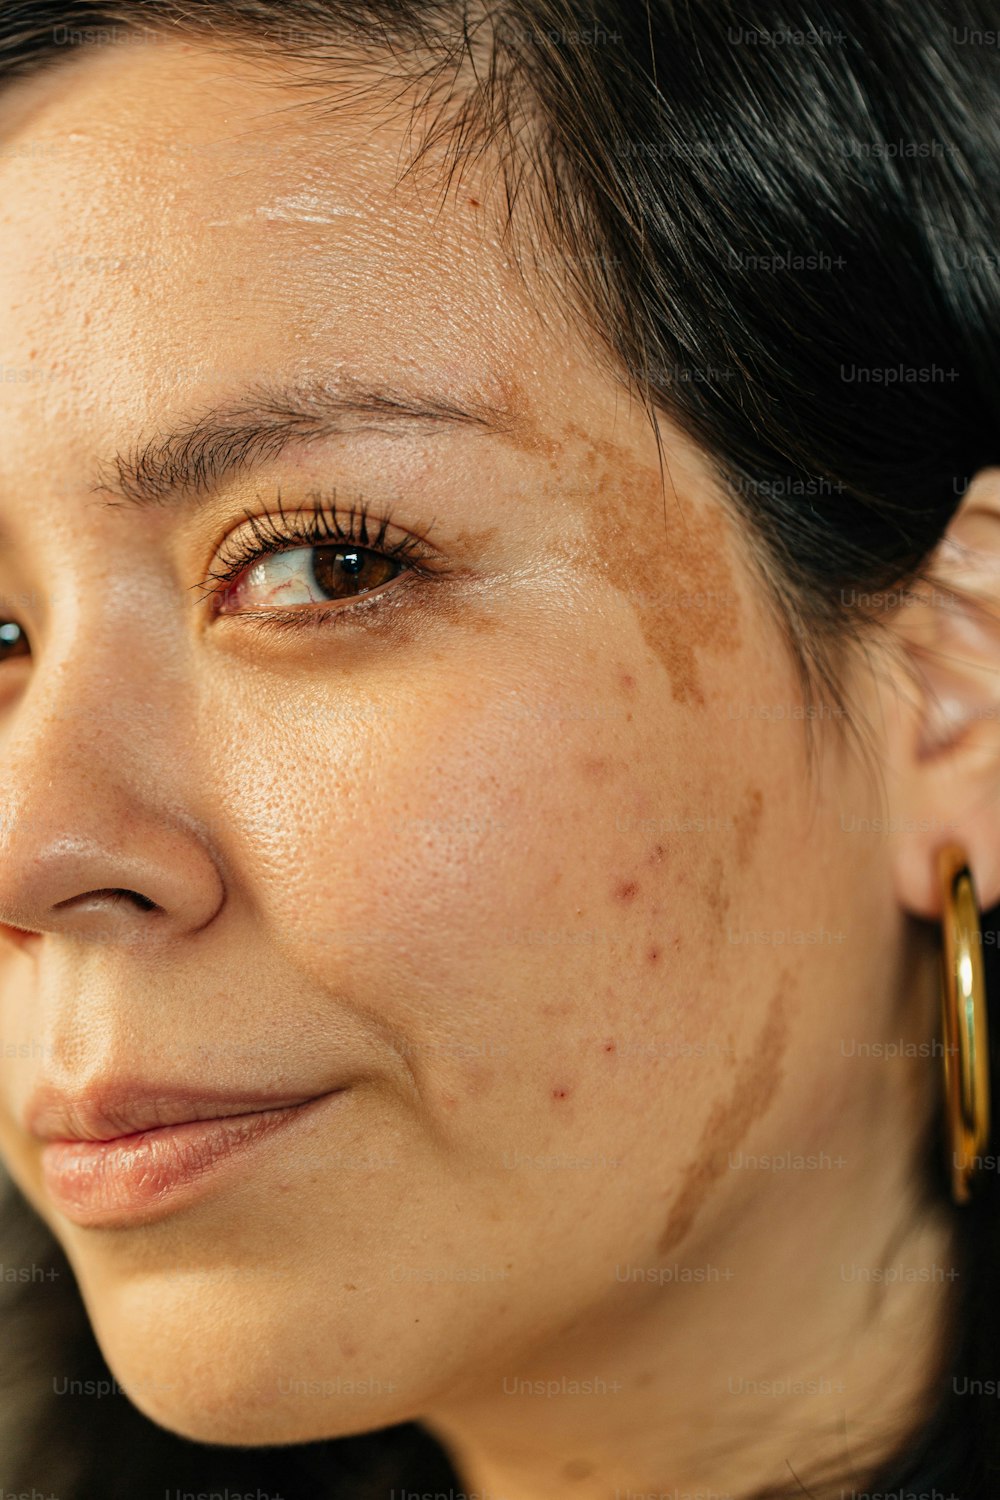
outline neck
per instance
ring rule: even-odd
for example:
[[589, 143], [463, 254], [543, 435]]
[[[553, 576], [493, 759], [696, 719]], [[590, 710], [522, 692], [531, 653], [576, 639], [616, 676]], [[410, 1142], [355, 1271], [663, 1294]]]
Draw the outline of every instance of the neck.
[[946, 1206], [913, 1210], [912, 1184], [922, 1168], [899, 1151], [901, 1122], [885, 1120], [882, 1130], [870, 1119], [825, 1148], [845, 1166], [755, 1173], [754, 1190], [726, 1224], [713, 1223], [710, 1242], [690, 1241], [666, 1262], [608, 1268], [613, 1285], [593, 1316], [565, 1329], [534, 1357], [511, 1358], [506, 1369], [492, 1368], [475, 1392], [452, 1393], [423, 1422], [448, 1451], [468, 1493], [482, 1500], [700, 1500], [747, 1500], [769, 1484], [812, 1495], [827, 1473], [833, 1495], [863, 1489], [907, 1434], [918, 1430], [933, 1399], [932, 1383], [957, 1300], [951, 1216]]

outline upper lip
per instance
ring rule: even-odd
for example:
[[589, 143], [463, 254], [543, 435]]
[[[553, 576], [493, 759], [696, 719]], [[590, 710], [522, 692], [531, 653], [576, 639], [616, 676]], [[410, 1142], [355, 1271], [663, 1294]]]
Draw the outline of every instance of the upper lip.
[[207, 1087], [181, 1087], [136, 1080], [89, 1086], [78, 1091], [59, 1090], [47, 1084], [34, 1090], [23, 1116], [28, 1133], [41, 1140], [105, 1141], [165, 1126], [275, 1110], [303, 1104], [320, 1095], [337, 1091], [331, 1088], [302, 1092], [236, 1091]]

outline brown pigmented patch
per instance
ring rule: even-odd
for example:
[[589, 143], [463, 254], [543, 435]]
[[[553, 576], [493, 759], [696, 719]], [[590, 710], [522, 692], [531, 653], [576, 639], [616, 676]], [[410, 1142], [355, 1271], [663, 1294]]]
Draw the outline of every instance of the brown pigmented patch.
[[703, 1129], [699, 1148], [686, 1170], [657, 1247], [660, 1255], [672, 1251], [686, 1238], [714, 1183], [726, 1174], [730, 1155], [740, 1144], [753, 1124], [765, 1114], [775, 1096], [784, 1076], [783, 1059], [789, 1040], [787, 1004], [791, 976], [784, 970], [770, 1002], [765, 1021], [751, 1054], [740, 1059], [728, 1098], [716, 1100]]
[[639, 892], [639, 886], [635, 881], [620, 882], [615, 891], [615, 898], [619, 901], [627, 903], [635, 900]]
[[468, 1065], [464, 1080], [465, 1093], [473, 1097], [479, 1097], [487, 1095], [491, 1092], [495, 1083], [495, 1069], [487, 1064], [481, 1063], [473, 1063]]
[[581, 773], [589, 779], [601, 781], [606, 780], [613, 768], [613, 763], [610, 757], [588, 757], [581, 757], [579, 764]]
[[650, 853], [648, 860], [648, 864], [659, 864], [663, 860], [665, 851], [661, 844], [656, 844]]
[[730, 908], [730, 899], [725, 874], [725, 869], [722, 859], [714, 855], [709, 862], [708, 872], [701, 888], [704, 899], [714, 922], [721, 927]]
[[749, 787], [746, 792], [745, 807], [734, 818], [736, 830], [736, 856], [738, 865], [743, 869], [749, 861], [759, 833], [763, 806], [763, 792], [758, 788]]
[[740, 647], [738, 593], [728, 559], [729, 533], [721, 502], [710, 502], [698, 507], [675, 495], [667, 480], [665, 497], [659, 467], [637, 459], [631, 449], [604, 439], [593, 439], [580, 425], [570, 422], [564, 433], [583, 449], [581, 465], [591, 502], [586, 540], [564, 544], [564, 553], [576, 568], [599, 575], [617, 589], [635, 611], [646, 643], [669, 675], [673, 700], [685, 704], [705, 704], [698, 658], [702, 654], [729, 655]]

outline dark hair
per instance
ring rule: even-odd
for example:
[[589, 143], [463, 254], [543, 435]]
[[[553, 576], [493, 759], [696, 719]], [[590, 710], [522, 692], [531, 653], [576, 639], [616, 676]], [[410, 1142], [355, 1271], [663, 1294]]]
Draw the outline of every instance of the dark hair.
[[[384, 82], [410, 83], [439, 106], [421, 150], [442, 147], [444, 188], [464, 156], [492, 148], [505, 175], [508, 230], [536, 276], [578, 321], [599, 364], [655, 410], [664, 411], [709, 454], [746, 534], [808, 691], [840, 700], [842, 649], [882, 622], [857, 604], [859, 596], [898, 591], [920, 578], [976, 470], [1000, 459], [1000, 373], [995, 352], [1000, 114], [995, 107], [996, 17], [984, 0], [499, 0], [481, 7], [456, 0], [139, 0], [116, 4], [0, 3], [0, 73], [27, 77], [90, 45], [127, 40], [143, 29], [199, 32], [246, 53], [288, 57], [317, 79], [339, 54], [367, 59]], [[11, 1184], [2, 1214], [5, 1264], [51, 1267], [53, 1280], [5, 1287], [4, 1331], [25, 1348], [9, 1407], [18, 1429], [3, 1460], [8, 1490], [42, 1484], [66, 1500], [146, 1500], [164, 1487], [261, 1486], [290, 1497], [386, 1495], [391, 1487], [459, 1488], [432, 1440], [412, 1425], [360, 1438], [261, 1450], [203, 1447], [163, 1431], [120, 1400], [55, 1418], [51, 1376], [55, 1349], [68, 1379], [110, 1380], [61, 1249]], [[1000, 1332], [1000, 1189], [993, 1173], [969, 1206], [954, 1216], [959, 1285], [951, 1341], [931, 1379], [931, 1413], [877, 1476], [838, 1474], [841, 1486], [987, 1499], [1000, 1477], [1000, 1436], [989, 1396], [958, 1396], [956, 1374], [995, 1390]], [[929, 1138], [918, 1207], [948, 1199], [941, 1125]], [[996, 988], [995, 946], [985, 945], [990, 986]]]

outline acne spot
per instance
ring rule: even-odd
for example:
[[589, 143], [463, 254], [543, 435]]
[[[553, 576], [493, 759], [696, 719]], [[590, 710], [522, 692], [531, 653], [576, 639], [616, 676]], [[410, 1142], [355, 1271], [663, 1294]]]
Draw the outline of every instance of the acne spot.
[[725, 1175], [731, 1154], [740, 1144], [753, 1124], [763, 1116], [772, 1102], [784, 1077], [783, 1059], [789, 1043], [787, 1006], [790, 983], [789, 971], [784, 970], [769, 1004], [765, 1021], [750, 1054], [739, 1060], [728, 1098], [718, 1100], [713, 1106], [703, 1129], [698, 1149], [686, 1170], [658, 1244], [659, 1254], [673, 1251], [687, 1236], [714, 1183]]
[[744, 809], [734, 816], [736, 831], [736, 856], [738, 865], [742, 868], [748, 864], [755, 843], [759, 834], [763, 803], [763, 794], [759, 788], [749, 787], [746, 792]]
[[618, 901], [625, 903], [635, 900], [639, 892], [639, 886], [635, 881], [620, 882], [615, 891], [615, 896]]
[[654, 965], [659, 962], [661, 955], [661, 950], [657, 947], [651, 947], [647, 953], [647, 960], [649, 963]]
[[656, 844], [650, 854], [648, 860], [648, 864], [658, 864], [662, 862], [665, 850], [661, 844]]
[[636, 679], [630, 672], [622, 672], [620, 676], [620, 682], [623, 689], [627, 693], [634, 692], [636, 685]]
[[613, 1054], [616, 1050], [616, 1044], [613, 1040], [605, 1043], [603, 1049], [605, 1053]]
[[555, 1100], [559, 1101], [567, 1099], [570, 1096], [571, 1090], [565, 1087], [557, 1087], [551, 1091], [551, 1097]]

